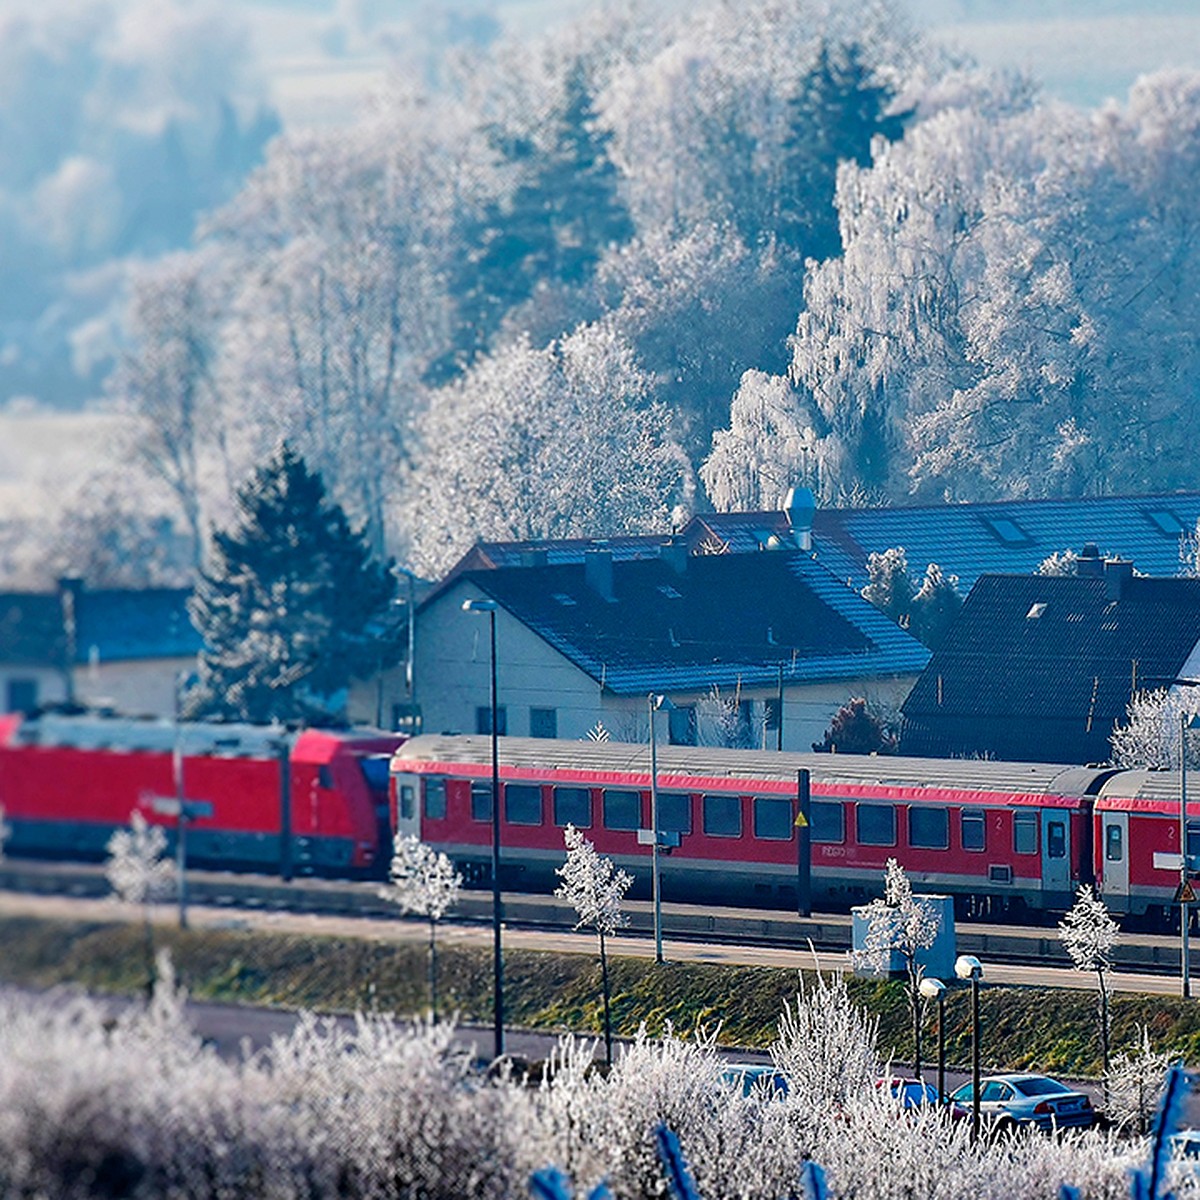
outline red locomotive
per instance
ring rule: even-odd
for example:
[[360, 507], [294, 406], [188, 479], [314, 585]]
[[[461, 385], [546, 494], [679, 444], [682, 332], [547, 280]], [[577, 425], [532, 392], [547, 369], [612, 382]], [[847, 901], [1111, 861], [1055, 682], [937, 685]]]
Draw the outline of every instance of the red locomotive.
[[[812, 903], [841, 909], [879, 894], [885, 861], [896, 856], [921, 891], [952, 894], [963, 916], [1068, 909], [1082, 883], [1097, 883], [1114, 911], [1166, 916], [1179, 878], [1178, 829], [1177, 773], [1119, 771], [1111, 767], [739, 751], [670, 746], [659, 749], [659, 828], [677, 847], [659, 866], [664, 897], [781, 907], [793, 904], [797, 894], [797, 776], [802, 767], [811, 773], [809, 828]], [[597, 849], [633, 874], [643, 895], [649, 886], [650, 756], [645, 745], [557, 741], [501, 738], [502, 885], [548, 889], [564, 856], [562, 828], [569, 822], [585, 830]], [[397, 830], [415, 833], [452, 856], [470, 876], [480, 881], [490, 873], [491, 742], [488, 737], [420, 736], [405, 743], [392, 759], [393, 817]], [[1193, 836], [1200, 851], [1200, 820]]]
[[38, 717], [0, 716], [0, 801], [12, 833], [5, 850], [21, 856], [102, 858], [113, 830], [127, 825], [135, 809], [173, 834], [181, 787], [190, 818], [187, 839], [189, 864], [277, 871], [285, 857], [296, 870], [338, 875], [383, 875], [391, 855], [387, 794], [388, 761], [401, 737], [349, 731], [306, 730], [297, 734], [261, 726], [180, 723], [107, 717], [44, 715]]

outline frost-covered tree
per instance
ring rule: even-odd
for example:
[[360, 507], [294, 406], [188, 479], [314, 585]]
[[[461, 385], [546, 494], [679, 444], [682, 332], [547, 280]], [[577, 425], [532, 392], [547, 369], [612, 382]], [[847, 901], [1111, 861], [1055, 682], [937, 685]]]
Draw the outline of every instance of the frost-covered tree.
[[391, 606], [397, 584], [389, 563], [374, 561], [360, 533], [353, 529], [341, 507], [328, 501], [323, 482], [286, 443], [238, 492], [239, 520], [234, 528], [214, 533], [212, 563], [203, 571], [190, 604], [191, 617], [205, 640], [198, 681], [185, 698], [187, 716], [262, 722], [299, 720], [329, 723], [342, 717], [348, 683], [398, 661], [401, 651], [398, 627]]
[[958, 579], [955, 575], [946, 576], [938, 564], [931, 562], [927, 566], [924, 578], [910, 601], [908, 626], [911, 633], [921, 642], [932, 649], [937, 648], [960, 611], [963, 601], [957, 587]]
[[863, 588], [861, 593], [866, 600], [898, 624], [907, 625], [915, 592], [904, 547], [897, 546], [869, 554], [867, 564], [868, 582]]
[[574, 908], [578, 917], [576, 928], [591, 927], [597, 934], [601, 965], [606, 1062], [611, 1068], [613, 1062], [609, 979], [606, 940], [627, 923], [627, 915], [621, 910], [624, 897], [634, 879], [626, 872], [615, 868], [612, 860], [597, 853], [593, 844], [571, 823], [563, 830], [568, 858], [556, 871], [562, 882], [555, 890], [555, 896], [567, 900]]
[[1187, 743], [1189, 768], [1200, 764], [1200, 750], [1193, 744], [1195, 739], [1185, 737], [1181, 731], [1181, 721], [1200, 714], [1200, 688], [1175, 688], [1140, 691], [1133, 695], [1127, 707], [1125, 723], [1114, 727], [1110, 740], [1113, 761], [1117, 766], [1129, 768], [1141, 767], [1179, 769], [1181, 743]]
[[1035, 573], [1039, 575], [1053, 577], [1072, 576], [1076, 574], [1079, 555], [1077, 551], [1068, 548], [1061, 551], [1054, 552], [1039, 563]]
[[884, 897], [873, 900], [860, 911], [866, 925], [861, 948], [851, 952], [851, 960], [856, 969], [864, 969], [876, 974], [886, 974], [891, 968], [893, 957], [897, 955], [903, 960], [912, 1024], [915, 1071], [919, 1077], [922, 1070], [921, 1035], [922, 1002], [919, 987], [924, 970], [920, 954], [934, 945], [940, 931], [941, 917], [932, 905], [913, 894], [910, 879], [895, 858], [886, 861]]
[[140, 811], [133, 810], [129, 829], [117, 829], [107, 842], [106, 878], [111, 888], [124, 903], [143, 906], [143, 926], [147, 960], [148, 986], [152, 993], [156, 980], [152, 920], [152, 904], [169, 896], [177, 885], [177, 863], [167, 856], [167, 839], [164, 831], [159, 825], [150, 825]]
[[883, 754], [894, 753], [898, 746], [898, 738], [886, 719], [869, 709], [865, 698], [853, 698], [836, 711], [821, 743], [812, 743], [813, 750], [820, 753]]
[[753, 749], [762, 746], [765, 717], [764, 713], [753, 714], [751, 701], [743, 700], [739, 687], [730, 694], [723, 694], [715, 684], [706, 695], [698, 700], [695, 706], [697, 744], [733, 748]]
[[1099, 992], [1098, 1019], [1102, 1060], [1106, 1091], [1110, 1065], [1109, 1047], [1111, 1026], [1106, 975], [1112, 968], [1114, 946], [1119, 936], [1119, 927], [1102, 900], [1088, 884], [1080, 888], [1075, 903], [1059, 925], [1059, 936], [1076, 970], [1096, 973]]
[[1147, 1134], [1172, 1061], [1171, 1056], [1153, 1049], [1147, 1026], [1139, 1028], [1136, 1049], [1115, 1055], [1106, 1079], [1106, 1114], [1119, 1128], [1128, 1128], [1140, 1135]]
[[425, 918], [429, 923], [429, 984], [432, 1022], [438, 1021], [438, 982], [436, 932], [438, 923], [457, 902], [464, 881], [448, 856], [434, 849], [413, 835], [405, 835], [397, 840], [389, 869], [389, 886], [380, 889], [379, 893], [382, 898], [398, 906], [401, 911]]

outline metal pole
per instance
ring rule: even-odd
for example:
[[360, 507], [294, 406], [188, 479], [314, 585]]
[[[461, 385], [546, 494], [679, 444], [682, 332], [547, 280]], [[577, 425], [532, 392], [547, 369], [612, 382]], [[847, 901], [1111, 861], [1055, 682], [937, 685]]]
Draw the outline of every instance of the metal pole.
[[1181, 993], [1183, 998], [1190, 998], [1190, 957], [1189, 934], [1190, 908], [1185, 898], [1188, 884], [1187, 845], [1186, 739], [1187, 715], [1181, 712], [1180, 719], [1180, 911], [1181, 933]]
[[797, 911], [799, 916], [807, 917], [811, 915], [811, 790], [810, 771], [806, 768], [800, 768], [798, 774], [797, 865]]
[[938, 1089], [939, 1104], [943, 1101], [945, 1094], [945, 1028], [944, 1013], [945, 991], [944, 988], [938, 995]]
[[406, 679], [410, 712], [409, 731], [414, 736], [421, 732], [417, 716], [415, 685], [415, 626], [416, 622], [415, 605], [415, 582], [411, 572], [406, 572], [408, 584], [408, 652], [406, 668]]
[[285, 735], [277, 743], [280, 777], [279, 783], [280, 807], [280, 874], [283, 882], [291, 882], [293, 875], [292, 852], [292, 831], [290, 769], [290, 747]]
[[174, 695], [174, 726], [173, 773], [176, 799], [178, 806], [176, 851], [179, 923], [180, 929], [187, 929], [186, 854], [186, 836], [187, 816], [185, 810], [185, 794], [181, 720], [181, 689], [184, 676], [180, 673], [176, 675]]
[[975, 974], [971, 977], [972, 999], [972, 1142], [978, 1142], [980, 1130], [980, 1112], [981, 1065], [979, 993], [979, 976]]
[[781, 661], [778, 668], [777, 715], [777, 727], [776, 748], [777, 752], [782, 752], [783, 748], [784, 695], [783, 678], [783, 665]]
[[658, 698], [652, 693], [648, 698], [649, 733], [651, 764], [650, 782], [652, 847], [652, 888], [654, 920], [655, 962], [664, 963], [662, 935], [659, 853], [658, 784], [655, 720]]
[[496, 613], [493, 607], [489, 612], [490, 628], [490, 677], [492, 798], [492, 867], [494, 1002], [494, 1058], [499, 1059], [504, 1052], [502, 925], [500, 874], [500, 796], [499, 771], [496, 618]]

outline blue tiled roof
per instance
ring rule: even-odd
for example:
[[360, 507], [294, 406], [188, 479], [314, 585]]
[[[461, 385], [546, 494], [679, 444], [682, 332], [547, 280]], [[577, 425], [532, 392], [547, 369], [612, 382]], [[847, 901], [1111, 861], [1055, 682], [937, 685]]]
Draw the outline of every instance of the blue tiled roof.
[[187, 589], [136, 589], [86, 590], [80, 592], [76, 607], [76, 638], [77, 662], [87, 662], [94, 649], [101, 662], [194, 656], [203, 647], [202, 639], [189, 619], [186, 603], [191, 591]]
[[774, 685], [782, 666], [785, 682], [801, 683], [862, 677], [917, 674], [927, 661], [929, 651], [835, 579], [807, 554], [782, 549], [753, 555], [702, 555], [679, 559], [680, 570], [661, 557], [613, 561], [611, 600], [590, 584], [584, 563], [472, 571], [462, 576], [490, 596], [598, 682], [618, 694], [635, 694], [657, 687], [690, 690]]
[[0, 593], [0, 664], [8, 666], [63, 666], [65, 645], [61, 603], [57, 593]]
[[986, 755], [1019, 761], [1104, 762], [1110, 757], [1109, 738], [1115, 723], [1123, 721], [1134, 690], [1163, 685], [1178, 675], [1200, 638], [1200, 579], [1130, 577], [1118, 588], [1101, 577], [982, 576], [905, 702], [902, 752], [938, 756]]

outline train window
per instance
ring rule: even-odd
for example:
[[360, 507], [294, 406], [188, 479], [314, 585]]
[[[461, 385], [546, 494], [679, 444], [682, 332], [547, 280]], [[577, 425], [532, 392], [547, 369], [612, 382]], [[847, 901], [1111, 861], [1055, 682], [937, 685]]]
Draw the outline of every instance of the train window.
[[755, 797], [754, 802], [754, 834], [756, 838], [767, 840], [790, 840], [792, 835], [793, 821], [793, 807], [790, 799], [778, 797]]
[[425, 779], [424, 784], [424, 815], [427, 820], [442, 820], [446, 818], [447, 805], [446, 781], [442, 779]]
[[490, 821], [492, 816], [492, 786], [490, 782], [476, 781], [471, 783], [471, 809], [472, 819], [476, 821]]
[[399, 818], [410, 821], [414, 815], [414, 789], [411, 785], [401, 784], [399, 790]]
[[1064, 821], [1059, 820], [1048, 822], [1046, 832], [1046, 851], [1049, 859], [1062, 859], [1066, 857], [1066, 826]]
[[1110, 824], [1105, 827], [1105, 860], [1111, 862], [1121, 862], [1124, 856], [1123, 843], [1123, 830], [1119, 824]]
[[318, 768], [318, 786], [323, 789], [333, 789], [333, 781], [331, 769], [328, 765], [320, 765]]
[[561, 828], [569, 824], [579, 828], [590, 828], [592, 824], [592, 812], [591, 795], [588, 789], [571, 787], [554, 787], [553, 792], [554, 814], [555, 824]]
[[638, 830], [641, 826], [641, 793], [634, 791], [605, 790], [603, 800], [605, 829], [614, 830]]
[[986, 828], [983, 810], [974, 809], [964, 809], [961, 814], [960, 836], [962, 849], [966, 851], [984, 851], [986, 847]]
[[542, 799], [540, 785], [528, 785], [506, 784], [504, 791], [505, 802], [504, 811], [506, 821], [513, 824], [528, 825], [540, 825], [542, 821]]
[[703, 808], [703, 828], [706, 835], [722, 837], [740, 837], [742, 832], [741, 805], [739, 796], [717, 795], [706, 795], [702, 798]]
[[909, 845], [916, 848], [949, 849], [949, 829], [948, 810], [941, 808], [910, 806], [908, 811], [909, 819]]
[[889, 805], [858, 803], [856, 807], [856, 833], [858, 844], [863, 845], [892, 846], [896, 844], [896, 823], [895, 806]]
[[1015, 812], [1013, 819], [1013, 845], [1014, 853], [1021, 854], [1033, 854], [1038, 852], [1038, 814], [1033, 812]]
[[1200, 821], [1191, 820], [1187, 821], [1186, 852], [1189, 858], [1200, 857]]
[[839, 844], [845, 842], [844, 806], [840, 803], [813, 801], [810, 806], [809, 817], [812, 843], [830, 843]]
[[692, 832], [691, 803], [691, 795], [684, 793], [660, 793], [657, 798], [658, 810], [658, 826], [660, 831], [673, 832], [686, 834]]

